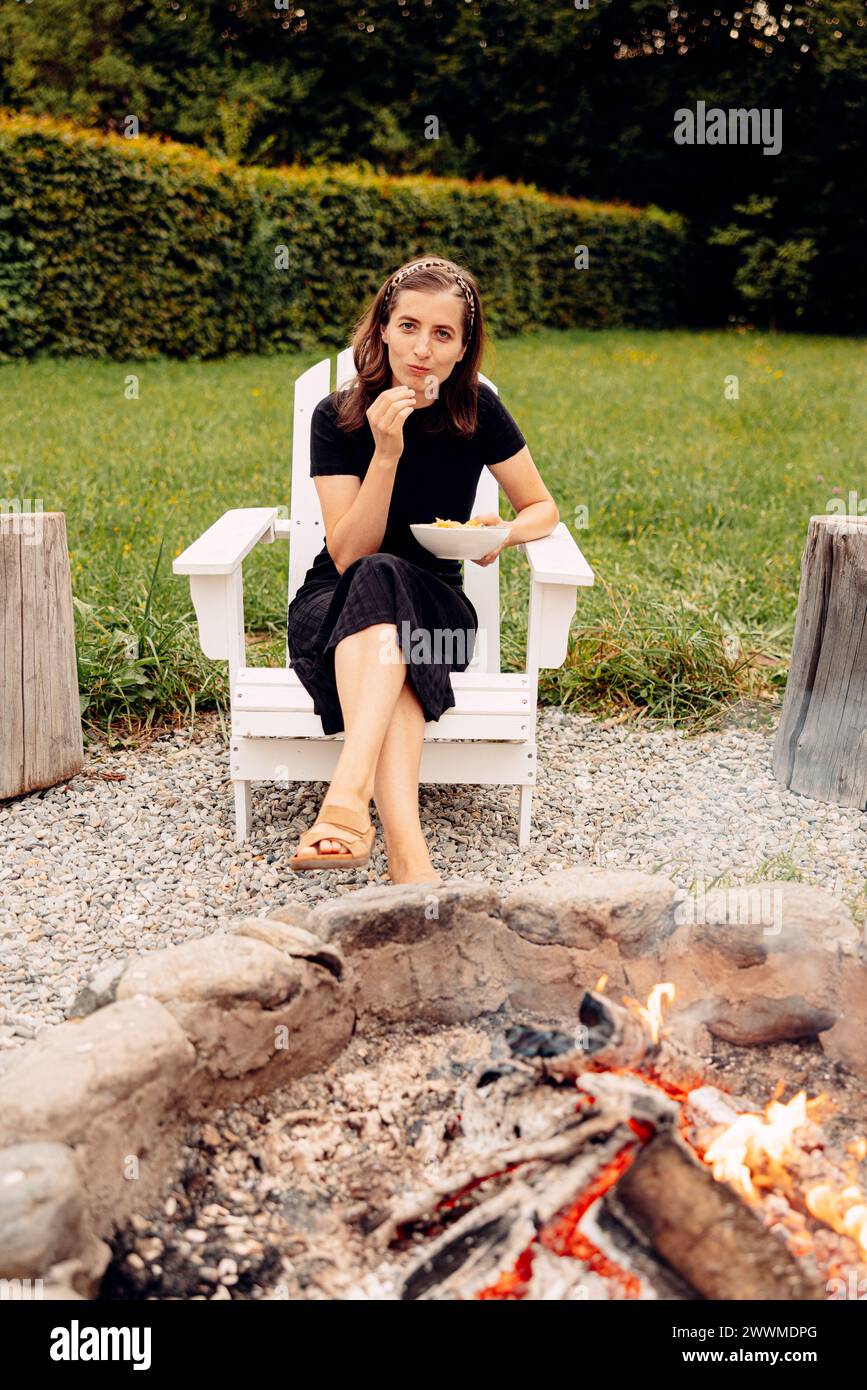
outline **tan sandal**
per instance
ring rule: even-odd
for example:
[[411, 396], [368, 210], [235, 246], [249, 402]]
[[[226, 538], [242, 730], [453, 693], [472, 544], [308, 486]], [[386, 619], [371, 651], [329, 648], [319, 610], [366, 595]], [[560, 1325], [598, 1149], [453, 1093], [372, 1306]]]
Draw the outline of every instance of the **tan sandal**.
[[335, 852], [298, 857], [297, 852], [289, 861], [290, 867], [297, 871], [312, 868], [349, 868], [363, 865], [368, 861], [375, 841], [376, 830], [368, 813], [347, 808], [334, 803], [326, 803], [322, 808], [315, 824], [300, 837], [298, 850], [326, 839], [337, 840], [351, 848], [349, 853]]

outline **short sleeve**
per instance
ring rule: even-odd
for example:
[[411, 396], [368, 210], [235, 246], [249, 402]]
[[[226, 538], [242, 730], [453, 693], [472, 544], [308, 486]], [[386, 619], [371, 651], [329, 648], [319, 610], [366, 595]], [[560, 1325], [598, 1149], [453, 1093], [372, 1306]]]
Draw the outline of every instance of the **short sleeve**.
[[311, 420], [310, 455], [310, 476], [327, 475], [344, 475], [363, 476], [358, 454], [349, 436], [339, 429], [335, 417], [336, 408], [330, 398], [326, 397], [316, 405]]
[[478, 436], [483, 465], [495, 465], [512, 457], [526, 445], [526, 441], [518, 425], [497, 394], [482, 382], [479, 387], [479, 415]]

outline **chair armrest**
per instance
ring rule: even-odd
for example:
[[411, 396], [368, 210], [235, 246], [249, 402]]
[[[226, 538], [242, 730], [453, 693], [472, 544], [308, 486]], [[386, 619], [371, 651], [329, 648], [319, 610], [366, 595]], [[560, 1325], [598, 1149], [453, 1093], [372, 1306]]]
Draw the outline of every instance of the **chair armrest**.
[[560, 521], [549, 536], [522, 543], [530, 565], [531, 575], [527, 649], [527, 672], [537, 676], [539, 668], [556, 668], [562, 666], [567, 654], [569, 630], [576, 609], [577, 587], [594, 585], [594, 575], [565, 524]]
[[272, 543], [276, 535], [277, 507], [229, 510], [173, 561], [174, 574], [189, 576], [191, 596], [197, 619], [200, 643], [204, 654], [213, 660], [228, 660], [231, 688], [245, 659], [243, 585], [242, 562], [259, 542]]
[[594, 574], [565, 524], [562, 520], [548, 536], [521, 543], [518, 548], [523, 548], [530, 565], [532, 582], [536, 583], [593, 586]]
[[236, 509], [228, 511], [175, 559], [171, 568], [176, 575], [228, 575], [233, 573], [259, 542], [270, 543], [275, 539], [275, 523], [278, 507]]

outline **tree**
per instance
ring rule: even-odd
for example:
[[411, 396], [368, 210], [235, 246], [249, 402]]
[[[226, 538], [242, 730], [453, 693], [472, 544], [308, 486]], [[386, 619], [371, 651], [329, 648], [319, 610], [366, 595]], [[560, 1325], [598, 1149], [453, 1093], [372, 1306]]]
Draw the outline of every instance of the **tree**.
[[[867, 205], [852, 198], [852, 169], [859, 167], [867, 93], [867, 35], [862, 0], [597, 0], [584, 11], [565, 0], [286, 0], [285, 8], [263, 0], [0, 0], [0, 102], [118, 130], [128, 112], [138, 116], [142, 130], [276, 164], [357, 161], [388, 170], [530, 180], [548, 192], [659, 205], [689, 218], [697, 251], [692, 321], [713, 323], [724, 317], [729, 285], [715, 282], [706, 237], [752, 196], [776, 198], [776, 239], [797, 280], [813, 239], [823, 254], [813, 262], [805, 325], [824, 330], [863, 331], [867, 324], [862, 256], [867, 234]], [[749, 148], [675, 147], [673, 113], [700, 100], [710, 107], [783, 109], [784, 151], [775, 158]], [[429, 117], [439, 121], [440, 139], [427, 138]]]
[[743, 220], [713, 230], [707, 239], [710, 245], [738, 248], [740, 253], [733, 279], [734, 287], [746, 303], [760, 305], [768, 310], [770, 332], [776, 331], [779, 310], [783, 300], [793, 304], [796, 318], [803, 314], [810, 281], [809, 265], [818, 253], [815, 241], [808, 236], [778, 240], [772, 234], [776, 198], [751, 196], [745, 203], [735, 205], [733, 210]]

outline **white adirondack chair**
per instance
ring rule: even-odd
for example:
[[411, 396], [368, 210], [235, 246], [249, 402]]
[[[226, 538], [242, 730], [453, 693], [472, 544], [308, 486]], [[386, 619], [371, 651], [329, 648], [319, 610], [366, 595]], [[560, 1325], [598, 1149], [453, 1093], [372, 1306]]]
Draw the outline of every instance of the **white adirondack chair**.
[[[316, 404], [330, 392], [330, 360], [325, 358], [298, 378], [295, 386], [290, 519], [281, 519], [278, 506], [229, 510], [172, 562], [174, 574], [189, 576], [202, 650], [209, 658], [228, 661], [231, 701], [231, 779], [234, 785], [237, 841], [249, 838], [251, 817], [250, 783], [254, 781], [331, 781], [344, 733], [325, 736], [311, 697], [287, 662], [284, 667], [266, 668], [245, 665], [242, 562], [258, 543], [289, 541], [288, 603], [292, 601], [325, 538], [315, 481], [310, 477], [310, 420]], [[469, 668], [451, 677], [457, 705], [426, 727], [419, 776], [421, 783], [518, 785], [520, 789], [518, 843], [523, 848], [529, 843], [532, 799], [537, 767], [536, 721], [538, 670], [562, 666], [579, 586], [592, 586], [594, 575], [563, 521], [547, 537], [522, 544], [531, 570], [526, 671], [517, 673], [500, 672], [499, 560], [485, 567], [464, 561], [464, 588], [477, 610], [480, 626]], [[473, 513], [498, 512], [499, 487], [493, 474], [485, 467], [479, 481]], [[355, 375], [350, 348], [337, 355], [337, 388]]]

